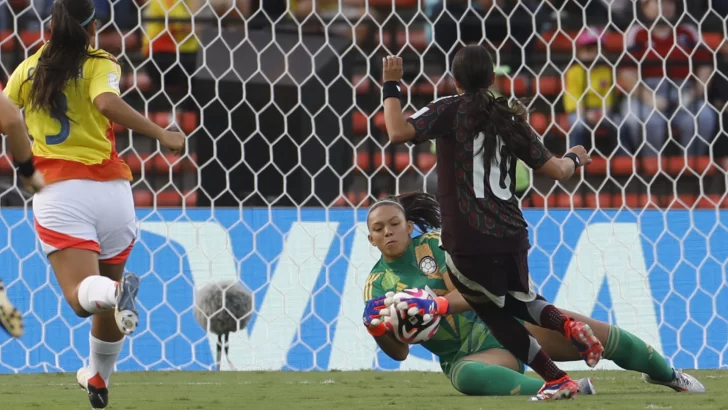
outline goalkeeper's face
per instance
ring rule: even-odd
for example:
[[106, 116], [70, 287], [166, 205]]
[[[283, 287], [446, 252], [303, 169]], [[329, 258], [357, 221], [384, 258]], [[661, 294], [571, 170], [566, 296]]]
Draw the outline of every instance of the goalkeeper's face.
[[401, 208], [395, 205], [381, 205], [372, 210], [368, 216], [369, 240], [372, 245], [377, 247], [387, 261], [393, 261], [400, 257], [406, 250], [410, 244], [412, 234], [414, 227], [413, 222], [405, 220], [405, 215]]

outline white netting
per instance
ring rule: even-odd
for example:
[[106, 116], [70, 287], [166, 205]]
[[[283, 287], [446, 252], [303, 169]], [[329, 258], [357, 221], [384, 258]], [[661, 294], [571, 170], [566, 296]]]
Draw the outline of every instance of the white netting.
[[[401, 365], [381, 355], [361, 325], [362, 287], [378, 253], [367, 243], [364, 206], [385, 194], [436, 187], [434, 146], [396, 147], [387, 145], [380, 100], [381, 56], [400, 53], [405, 60], [406, 110], [412, 112], [436, 97], [456, 92], [447, 71], [458, 45], [481, 41], [495, 50], [499, 68], [494, 89], [509, 96], [533, 96], [531, 124], [556, 154], [570, 146], [580, 142], [594, 149], [595, 164], [570, 181], [555, 184], [537, 176], [523, 182], [523, 205], [532, 230], [531, 274], [545, 296], [560, 306], [616, 323], [642, 337], [679, 367], [719, 368], [727, 363], [728, 289], [726, 282], [725, 168], [722, 119], [728, 84], [725, 75], [728, 48], [724, 43], [727, 9], [723, 2], [679, 1], [674, 11], [669, 0], [637, 2], [626, 0], [470, 0], [252, 1], [96, 0], [100, 46], [117, 55], [123, 64], [123, 98], [161, 125], [175, 125], [190, 134], [190, 155], [182, 158], [161, 153], [150, 139], [116, 129], [117, 149], [135, 171], [134, 193], [143, 232], [127, 268], [142, 275], [142, 322], [120, 357], [119, 369], [214, 369], [216, 336], [210, 336], [194, 321], [194, 290], [221, 280], [238, 280], [253, 296], [253, 313], [246, 329], [230, 336], [230, 362], [237, 369], [340, 369], [381, 368], [438, 369], [431, 356], [419, 348]], [[12, 168], [4, 156], [0, 166], [4, 183], [0, 255], [3, 279], [26, 318], [26, 336], [17, 341], [0, 336], [0, 372], [51, 370], [75, 371], [87, 356], [89, 323], [72, 315], [34, 238], [31, 214], [13, 188]], [[0, 7], [1, 82], [8, 74], [44, 40], [52, 0], [1, 0]]]

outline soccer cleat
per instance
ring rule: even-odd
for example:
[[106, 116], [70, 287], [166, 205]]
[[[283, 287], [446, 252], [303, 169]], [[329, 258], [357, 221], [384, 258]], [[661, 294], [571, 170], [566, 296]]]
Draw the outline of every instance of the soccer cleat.
[[125, 273], [117, 286], [115, 313], [116, 322], [122, 333], [128, 335], [134, 332], [138, 324], [138, 312], [135, 306], [135, 300], [138, 292], [140, 280], [134, 273]]
[[19, 311], [14, 306], [9, 299], [3, 282], [0, 279], [0, 325], [12, 336], [17, 338], [22, 336], [24, 332], [23, 318]]
[[604, 349], [600, 341], [597, 339], [589, 325], [585, 323], [569, 320], [564, 325], [565, 337], [570, 340], [589, 367], [595, 367], [601, 359], [603, 354]]
[[568, 376], [565, 376], [555, 381], [546, 382], [535, 397], [531, 397], [528, 401], [535, 401], [558, 400], [569, 399], [575, 397], [579, 392], [579, 386], [576, 381], [575, 381]]
[[675, 377], [670, 382], [664, 382], [652, 379], [649, 375], [643, 373], [643, 380], [648, 383], [657, 385], [661, 385], [669, 387], [678, 392], [704, 393], [706, 390], [704, 386], [694, 377], [679, 370], [674, 370]]
[[577, 381], [578, 389], [578, 394], [589, 395], [595, 395], [597, 394], [591, 378], [582, 378]]
[[80, 387], [87, 392], [89, 401], [91, 405], [92, 410], [105, 409], [108, 404], [108, 389], [105, 382], [98, 373], [94, 376], [90, 377], [89, 369], [84, 367], [78, 370], [76, 377]]

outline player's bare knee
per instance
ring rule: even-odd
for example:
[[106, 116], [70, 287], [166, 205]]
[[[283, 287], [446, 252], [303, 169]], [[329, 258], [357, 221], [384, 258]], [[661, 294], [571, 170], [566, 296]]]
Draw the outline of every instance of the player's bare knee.
[[75, 290], [71, 294], [66, 297], [66, 299], [69, 305], [73, 310], [76, 315], [81, 318], [85, 318], [91, 316], [92, 314], [84, 309], [81, 305], [78, 296], [78, 285]]
[[91, 316], [92, 314], [81, 307], [81, 306], [77, 299], [76, 301], [69, 301], [69, 303], [74, 312], [78, 317], [82, 318], [86, 318]]

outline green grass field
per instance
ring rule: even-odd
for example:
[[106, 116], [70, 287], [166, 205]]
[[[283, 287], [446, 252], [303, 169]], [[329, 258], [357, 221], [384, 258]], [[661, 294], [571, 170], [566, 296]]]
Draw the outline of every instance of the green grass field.
[[[490, 398], [486, 397], [466, 397], [455, 391], [444, 376], [438, 373], [386, 372], [211, 372], [204, 373], [176, 372], [121, 373], [113, 375], [109, 409], [119, 410], [254, 409], [317, 409], [338, 410], [391, 408], [396, 409], [513, 409], [550, 408], [587, 410], [592, 409], [652, 409], [728, 409], [728, 373], [721, 371], [692, 371], [705, 385], [709, 393], [701, 394], [676, 393], [669, 389], [645, 384], [637, 373], [622, 371], [602, 371], [591, 373], [598, 392], [597, 396], [579, 396], [575, 400], [546, 403], [528, 402], [526, 396]], [[85, 394], [75, 383], [75, 374], [38, 374], [34, 375], [0, 375], [0, 408], [10, 410], [33, 409], [89, 409]], [[573, 372], [571, 377], [586, 375]]]

